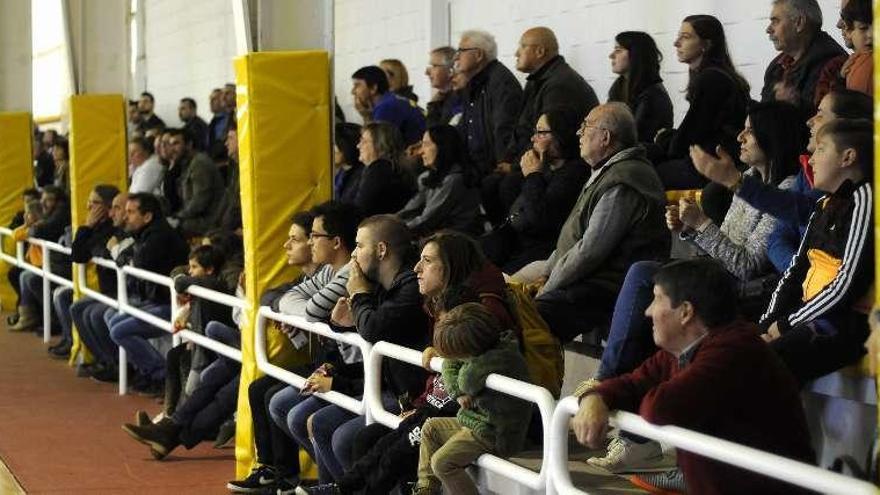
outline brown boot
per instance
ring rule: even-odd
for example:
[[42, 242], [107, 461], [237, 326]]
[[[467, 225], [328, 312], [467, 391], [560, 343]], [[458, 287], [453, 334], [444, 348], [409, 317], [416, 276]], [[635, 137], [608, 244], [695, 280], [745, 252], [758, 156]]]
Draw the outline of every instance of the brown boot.
[[29, 306], [21, 306], [19, 309], [19, 320], [13, 325], [9, 326], [9, 330], [15, 332], [22, 332], [29, 331], [36, 327], [40, 324], [40, 320], [37, 314], [36, 308]]

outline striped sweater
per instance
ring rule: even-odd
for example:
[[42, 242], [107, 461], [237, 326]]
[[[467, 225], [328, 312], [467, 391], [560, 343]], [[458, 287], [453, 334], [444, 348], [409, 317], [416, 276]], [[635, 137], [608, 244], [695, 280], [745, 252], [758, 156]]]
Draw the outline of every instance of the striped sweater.
[[338, 300], [342, 297], [347, 296], [346, 284], [349, 276], [349, 265], [347, 264], [337, 271], [329, 264], [323, 266], [310, 278], [295, 286], [282, 296], [279, 302], [280, 312], [291, 315], [303, 316], [309, 321], [329, 321], [332, 310]]
[[835, 322], [853, 311], [866, 312], [865, 299], [873, 282], [874, 251], [872, 225], [873, 207], [872, 188], [870, 182], [863, 181], [856, 184], [846, 180], [834, 193], [823, 196], [816, 204], [798, 251], [776, 288], [761, 322], [765, 327], [776, 321], [782, 333], [792, 327], [821, 318]]

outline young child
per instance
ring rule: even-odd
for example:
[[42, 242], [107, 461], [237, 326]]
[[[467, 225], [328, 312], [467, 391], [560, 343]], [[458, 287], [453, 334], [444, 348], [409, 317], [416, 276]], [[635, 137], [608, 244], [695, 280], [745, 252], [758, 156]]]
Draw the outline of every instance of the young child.
[[873, 19], [872, 0], [849, 0], [846, 5], [841, 11], [841, 16], [853, 45], [854, 52], [843, 65], [841, 72], [846, 82], [846, 88], [862, 92], [869, 95], [873, 95], [873, 32], [872, 25]]
[[874, 267], [872, 178], [873, 172], [873, 130], [872, 121], [837, 119], [821, 127], [816, 137], [817, 147], [809, 162], [814, 170], [815, 188], [828, 193], [817, 202], [798, 251], [776, 288], [761, 323], [768, 330], [764, 337], [775, 349], [802, 384], [855, 362], [864, 354], [863, 345], [868, 335], [868, 315]]
[[477, 487], [464, 469], [485, 452], [504, 457], [514, 454], [523, 447], [532, 410], [528, 403], [486, 387], [486, 379], [492, 372], [528, 382], [529, 376], [525, 361], [518, 349], [518, 344], [509, 333], [504, 333], [496, 318], [480, 303], [467, 303], [456, 307], [441, 317], [436, 324], [433, 344], [437, 354], [445, 358], [442, 374], [447, 393], [457, 401], [461, 407], [455, 418], [436, 417], [428, 419], [422, 427], [418, 479], [414, 494], [440, 494], [441, 483], [445, 493], [460, 495], [478, 494]]

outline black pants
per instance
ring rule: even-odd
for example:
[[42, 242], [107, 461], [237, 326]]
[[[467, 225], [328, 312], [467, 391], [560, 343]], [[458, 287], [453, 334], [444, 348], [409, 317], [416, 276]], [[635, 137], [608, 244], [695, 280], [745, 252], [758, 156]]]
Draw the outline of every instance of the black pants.
[[865, 353], [864, 344], [869, 333], [869, 329], [866, 315], [855, 313], [842, 322], [831, 323], [827, 320], [817, 320], [794, 327], [772, 342], [772, 347], [786, 364], [801, 386], [807, 382], [838, 370], [859, 361]]
[[552, 333], [558, 337], [563, 344], [570, 342], [578, 335], [597, 329], [606, 332], [612, 316], [617, 295], [608, 291], [592, 287], [582, 286], [550, 291], [537, 296], [536, 303], [537, 309], [548, 325]]
[[507, 174], [491, 173], [484, 177], [481, 182], [481, 200], [488, 219], [494, 225], [500, 225], [508, 215], [510, 209], [520, 192], [522, 187], [523, 176], [521, 172], [517, 171], [513, 171]]
[[19, 280], [20, 276], [23, 271], [24, 270], [20, 268], [14, 266], [9, 268], [7, 275], [8, 280], [11, 286], [16, 294], [16, 312], [21, 303], [21, 290]]
[[416, 412], [404, 419], [395, 431], [378, 424], [371, 424], [357, 434], [354, 443], [355, 456], [366, 447], [370, 448], [352, 465], [339, 481], [339, 485], [343, 492], [352, 492], [363, 490], [364, 495], [382, 495], [390, 493], [397, 484], [415, 480], [418, 466], [421, 440], [421, 428], [425, 421], [433, 415], [426, 409]]
[[[257, 462], [262, 465], [273, 466], [281, 477], [289, 478], [300, 475], [299, 455], [299, 451], [297, 443], [289, 438], [275, 423], [272, 419], [269, 412], [269, 401], [275, 394], [290, 385], [267, 375], [252, 382], [249, 387], [248, 393], [254, 432], [257, 455]], [[308, 376], [313, 369], [309, 369], [303, 376]], [[303, 370], [294, 371], [301, 374]]]
[[240, 367], [240, 363], [225, 357], [219, 357], [203, 371], [199, 384], [188, 398], [179, 404], [171, 419], [180, 427], [179, 440], [188, 450], [202, 441], [216, 437], [219, 427], [235, 413], [237, 401]]

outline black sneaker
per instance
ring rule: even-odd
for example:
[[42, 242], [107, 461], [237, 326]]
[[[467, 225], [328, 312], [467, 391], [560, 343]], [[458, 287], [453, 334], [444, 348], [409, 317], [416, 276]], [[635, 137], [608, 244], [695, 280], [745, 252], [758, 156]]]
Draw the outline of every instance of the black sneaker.
[[119, 378], [119, 370], [114, 366], [93, 366], [90, 377], [94, 380], [106, 383], [117, 383]]
[[213, 449], [221, 449], [225, 448], [231, 444], [234, 445], [234, 441], [236, 430], [236, 424], [234, 419], [229, 419], [222, 424], [218, 430], [218, 433], [213, 444]]
[[270, 466], [260, 465], [252, 470], [249, 476], [241, 480], [236, 480], [228, 482], [226, 486], [229, 491], [233, 493], [265, 494], [274, 493], [276, 481], [276, 473], [274, 468]]
[[298, 477], [288, 478], [279, 477], [275, 486], [275, 495], [291, 495], [304, 493], [303, 489], [300, 485]]
[[62, 359], [64, 360], [69, 359], [71, 350], [71, 345], [64, 343], [57, 346], [50, 347], [48, 351], [49, 356], [54, 359]]
[[324, 483], [326, 484], [321, 484], [310, 487], [304, 489], [305, 493], [309, 495], [343, 495], [337, 483]]

